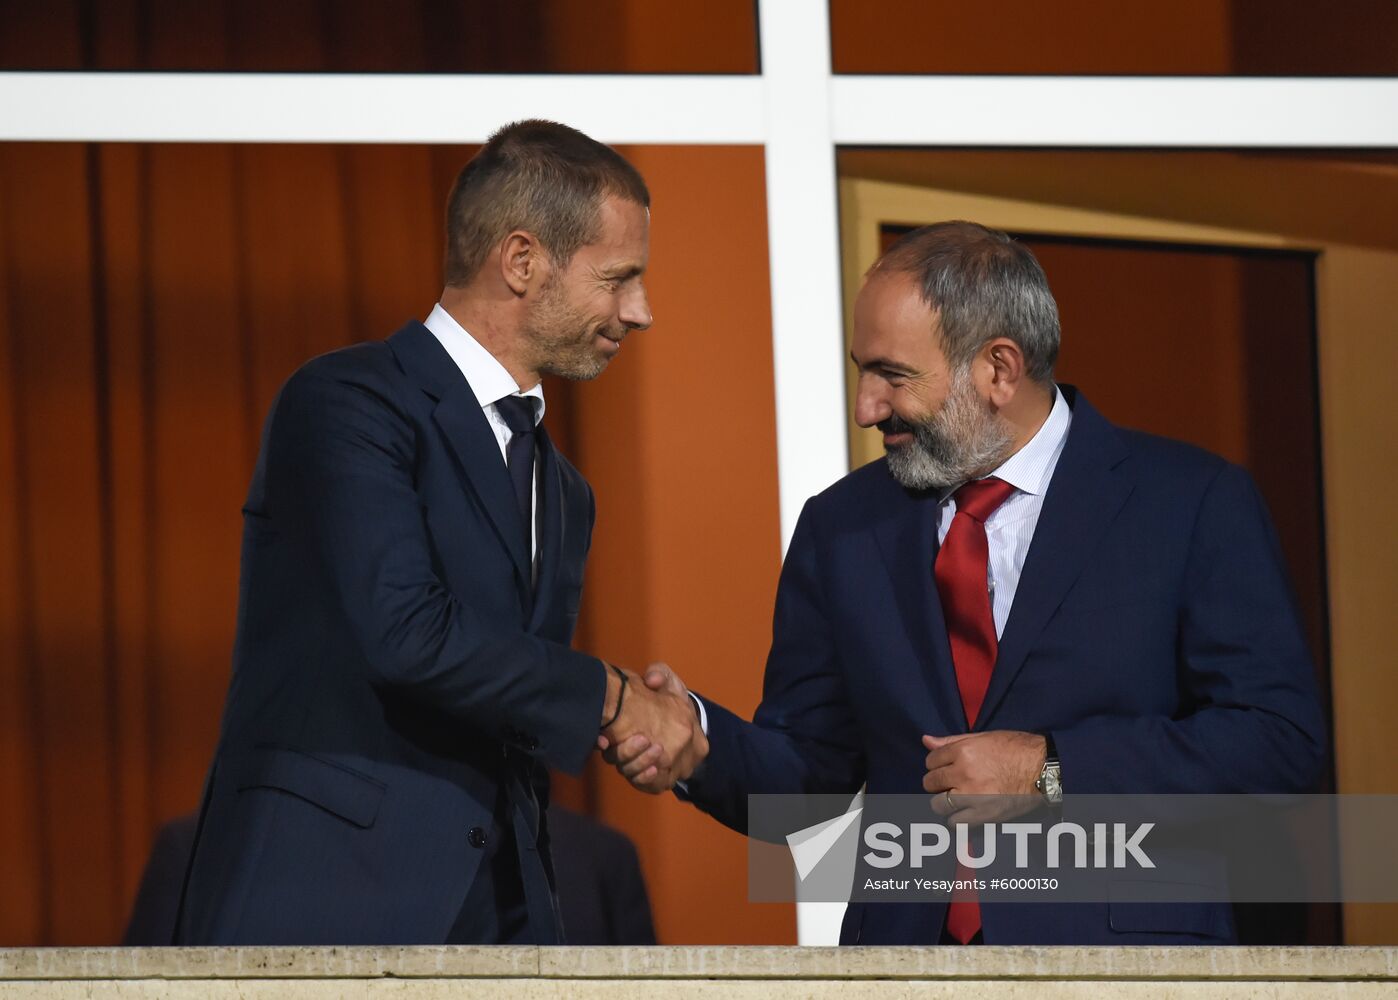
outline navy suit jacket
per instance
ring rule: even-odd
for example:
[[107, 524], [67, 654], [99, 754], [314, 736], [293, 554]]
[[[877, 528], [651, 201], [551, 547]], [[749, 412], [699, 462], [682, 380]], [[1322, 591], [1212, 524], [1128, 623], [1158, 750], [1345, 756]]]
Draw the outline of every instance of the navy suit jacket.
[[541, 436], [538, 464], [541, 563], [535, 588], [517, 502], [495, 438], [469, 385], [434, 335], [413, 322], [383, 342], [356, 345], [309, 361], [284, 385], [270, 412], [246, 506], [233, 672], [183, 905], [181, 943], [441, 943], [451, 929], [481, 863], [480, 833], [507, 824], [527, 832], [521, 877], [551, 881], [543, 821], [548, 765], [577, 773], [594, 746], [606, 682], [601, 663], [567, 647], [574, 629], [594, 514], [593, 495], [584, 480]]
[[[1109, 425], [1072, 386], [1063, 387], [1074, 413], [1068, 439], [1052, 476], [975, 729], [1050, 732], [1056, 742], [1066, 793], [1271, 793], [1309, 790], [1323, 762], [1325, 738], [1311, 663], [1265, 506], [1245, 471], [1195, 447]], [[925, 769], [921, 735], [968, 732], [932, 570], [938, 544], [936, 496], [902, 489], [881, 460], [859, 469], [807, 503], [794, 532], [781, 576], [762, 702], [751, 724], [707, 701], [711, 755], [688, 784], [687, 798], [731, 827], [745, 832], [748, 793], [824, 793], [920, 793]], [[1231, 941], [1234, 928], [1226, 905], [984, 904], [983, 935], [987, 944]], [[853, 904], [847, 912], [841, 942], [873, 944], [937, 943], [946, 904]]]

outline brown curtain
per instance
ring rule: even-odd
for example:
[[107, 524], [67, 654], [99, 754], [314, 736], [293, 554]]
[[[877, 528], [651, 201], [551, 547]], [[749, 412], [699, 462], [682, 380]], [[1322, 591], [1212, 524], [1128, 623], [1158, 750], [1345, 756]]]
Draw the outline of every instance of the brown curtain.
[[278, 386], [304, 359], [349, 342], [383, 336], [430, 306], [440, 286], [439, 210], [450, 175], [471, 151], [446, 148], [11, 145], [0, 150], [0, 343], [4, 344], [3, 507], [0, 698], [5, 749], [0, 774], [0, 883], [12, 887], [0, 909], [0, 941], [91, 942], [111, 939], [128, 903], [156, 822], [195, 807], [226, 681], [236, 595], [239, 508], [257, 450], [260, 423]]
[[468, 73], [756, 73], [758, 65], [756, 8], [752, 0], [507, 0], [200, 0], [0, 0], [0, 68], [186, 71]]

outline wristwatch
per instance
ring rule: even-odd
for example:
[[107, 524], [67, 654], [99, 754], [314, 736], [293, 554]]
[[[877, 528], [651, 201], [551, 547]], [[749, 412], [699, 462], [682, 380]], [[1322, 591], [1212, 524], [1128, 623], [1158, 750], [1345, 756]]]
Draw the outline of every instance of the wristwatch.
[[1045, 732], [1046, 748], [1046, 757], [1038, 779], [1035, 783], [1035, 787], [1049, 805], [1061, 805], [1063, 794], [1061, 780], [1061, 767], [1052, 735]]

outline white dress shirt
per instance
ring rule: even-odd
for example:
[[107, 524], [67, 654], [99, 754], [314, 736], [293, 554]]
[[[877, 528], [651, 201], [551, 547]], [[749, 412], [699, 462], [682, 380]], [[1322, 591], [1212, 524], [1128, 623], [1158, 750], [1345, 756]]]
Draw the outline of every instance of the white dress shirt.
[[[1031, 440], [990, 474], [1016, 487], [1014, 491], [987, 519], [985, 525], [988, 547], [988, 584], [997, 639], [1001, 636], [1010, 612], [1026, 558], [1042, 508], [1046, 491], [1064, 447], [1073, 415], [1062, 393], [1055, 388], [1055, 401], [1047, 418]], [[939, 544], [944, 541], [955, 515], [954, 490], [948, 490], [941, 501], [938, 531]]]
[[[541, 383], [522, 392], [505, 367], [438, 304], [427, 318], [425, 324], [447, 351], [467, 381], [483, 411], [498, 443], [502, 459], [507, 462], [508, 445], [513, 435], [495, 404], [510, 395], [537, 400], [534, 410], [535, 426], [544, 418], [545, 402]], [[536, 462], [531, 493], [531, 527], [537, 512], [538, 466]], [[537, 542], [531, 529], [531, 557], [537, 574]]]

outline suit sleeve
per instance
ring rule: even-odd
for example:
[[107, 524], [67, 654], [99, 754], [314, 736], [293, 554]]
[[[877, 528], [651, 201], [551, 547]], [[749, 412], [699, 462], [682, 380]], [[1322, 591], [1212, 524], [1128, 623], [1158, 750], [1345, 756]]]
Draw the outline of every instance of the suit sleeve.
[[415, 427], [386, 391], [366, 380], [328, 378], [302, 371], [286, 384], [269, 423], [266, 442], [268, 503], [276, 519], [305, 539], [365, 657], [371, 683], [427, 704], [497, 735], [512, 732], [529, 737], [532, 752], [551, 765], [577, 773], [594, 747], [605, 689], [604, 669], [599, 661], [500, 621], [488, 620], [453, 594], [434, 573], [429, 541], [414, 483]]
[[780, 577], [775, 607], [772, 645], [767, 662], [762, 701], [750, 723], [710, 700], [703, 699], [708, 720], [709, 756], [679, 794], [733, 829], [746, 834], [748, 794], [853, 794], [864, 782], [864, 757], [832, 636], [830, 617], [822, 588], [813, 518], [808, 504], [797, 524]]
[[1228, 464], [1207, 489], [1197, 514], [1186, 572], [1177, 643], [1178, 674], [1184, 708], [1176, 717], [1092, 718], [1053, 733], [1061, 764], [1065, 793], [1288, 793], [1309, 791], [1317, 781], [1325, 756], [1325, 731], [1310, 658], [1289, 587], [1280, 550], [1261, 498], [1246, 471]]

